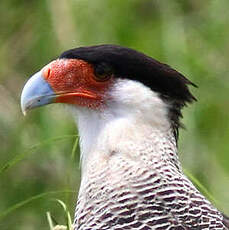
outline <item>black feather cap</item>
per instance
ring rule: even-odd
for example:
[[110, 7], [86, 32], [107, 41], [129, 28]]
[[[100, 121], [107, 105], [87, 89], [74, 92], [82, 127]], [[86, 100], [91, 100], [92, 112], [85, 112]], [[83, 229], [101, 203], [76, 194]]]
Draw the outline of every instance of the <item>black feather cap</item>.
[[162, 99], [171, 104], [170, 113], [170, 118], [175, 131], [180, 127], [179, 118], [181, 116], [181, 110], [183, 106], [196, 100], [189, 90], [188, 85], [197, 86], [191, 82], [180, 73], [173, 69], [168, 65], [160, 62], [142, 53], [132, 49], [115, 45], [96, 45], [98, 46], [80, 47], [66, 51], [60, 55], [60, 58], [75, 59], [81, 59], [90, 63], [96, 66], [105, 63], [111, 67], [116, 77], [129, 79], [139, 81], [159, 94]]

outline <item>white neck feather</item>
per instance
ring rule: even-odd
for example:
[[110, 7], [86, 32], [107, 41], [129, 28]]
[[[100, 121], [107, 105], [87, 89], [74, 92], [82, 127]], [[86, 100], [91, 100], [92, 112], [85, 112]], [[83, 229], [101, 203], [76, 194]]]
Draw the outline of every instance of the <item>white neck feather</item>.
[[[120, 152], [131, 156], [132, 157], [136, 157], [136, 149], [143, 144], [147, 144], [149, 142], [151, 146], [154, 146], [155, 150], [154, 152], [159, 152], [160, 144], [159, 142], [169, 137], [171, 140], [172, 133], [170, 124], [167, 113], [168, 113], [168, 105], [163, 102], [156, 93], [152, 91], [148, 88], [137, 82], [126, 80], [118, 80], [108, 96], [109, 99], [105, 109], [98, 110], [94, 110], [82, 107], [74, 109], [74, 112], [78, 126], [80, 137], [82, 168], [83, 175], [87, 170], [88, 164], [102, 164], [103, 159], [107, 159], [113, 152]], [[174, 139], [174, 149], [176, 145]]]

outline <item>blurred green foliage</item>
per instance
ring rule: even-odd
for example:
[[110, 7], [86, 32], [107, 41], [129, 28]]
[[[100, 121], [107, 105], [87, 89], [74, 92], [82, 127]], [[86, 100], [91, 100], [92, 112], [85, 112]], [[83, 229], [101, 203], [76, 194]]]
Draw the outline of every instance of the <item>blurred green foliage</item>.
[[[71, 158], [75, 137], [61, 138], [55, 141], [51, 138], [77, 134], [74, 122], [66, 109], [63, 105], [52, 105], [33, 111], [24, 118], [20, 110], [20, 94], [23, 86], [28, 77], [60, 54], [64, 50], [79, 46], [92, 45], [106, 43], [113, 43], [134, 48], [170, 65], [181, 72], [200, 87], [192, 90], [199, 102], [184, 110], [184, 123], [188, 131], [182, 129], [179, 142], [180, 156], [184, 167], [194, 174], [214, 196], [220, 209], [229, 215], [229, 73], [228, 69], [229, 57], [229, 0], [189, 0], [185, 1], [177, 0], [170, 1], [152, 0], [64, 0], [1, 0], [0, 7], [1, 18], [0, 23], [0, 169], [8, 162], [19, 155], [20, 161], [0, 173], [0, 230], [48, 229], [46, 217], [46, 212], [50, 211], [60, 223], [63, 219], [62, 210], [51, 200], [55, 198], [61, 199], [66, 203], [73, 214], [80, 180], [79, 157], [78, 151]], [[75, 190], [75, 194], [69, 193], [53, 194], [31, 202], [1, 218], [3, 212], [18, 203], [41, 193], [60, 190]], [[47, 142], [31, 150], [34, 145]]]

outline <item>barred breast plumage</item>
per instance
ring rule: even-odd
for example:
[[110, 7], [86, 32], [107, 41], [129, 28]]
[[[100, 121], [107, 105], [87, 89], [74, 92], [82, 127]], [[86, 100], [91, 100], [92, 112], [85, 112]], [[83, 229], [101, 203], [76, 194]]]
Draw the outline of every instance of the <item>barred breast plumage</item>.
[[[83, 181], [78, 200], [75, 219], [76, 229], [82, 230], [91, 229], [112, 229], [116, 230], [127, 229], [131, 229], [148, 230], [153, 229], [157, 230], [182, 229], [219, 229], [229, 229], [223, 222], [223, 215], [201, 194], [186, 177], [182, 171], [177, 158], [175, 139], [171, 136], [166, 135], [164, 144], [156, 134], [155, 136], [151, 136], [152, 139], [151, 144], [133, 146], [136, 152], [135, 158], [128, 157], [124, 154], [119, 152], [113, 152], [112, 156], [104, 167], [100, 165], [101, 171], [96, 167], [91, 167], [89, 170], [87, 181]], [[155, 152], [155, 146], [160, 145], [160, 157], [158, 157], [158, 152]]]

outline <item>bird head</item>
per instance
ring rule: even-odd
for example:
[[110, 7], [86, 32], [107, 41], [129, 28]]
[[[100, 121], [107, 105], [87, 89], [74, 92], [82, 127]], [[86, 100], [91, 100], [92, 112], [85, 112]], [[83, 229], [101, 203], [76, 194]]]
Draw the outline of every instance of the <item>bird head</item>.
[[[82, 47], [69, 50], [61, 54], [59, 58], [53, 61], [44, 67], [30, 78], [24, 87], [21, 97], [21, 106], [24, 114], [30, 109], [52, 103], [63, 103], [68, 104], [77, 109], [86, 108], [92, 111], [104, 111], [108, 110], [115, 114], [119, 113], [123, 110], [130, 114], [142, 111], [142, 116], [146, 112], [148, 117], [156, 117], [165, 116], [175, 133], [178, 130], [182, 107], [195, 99], [188, 89], [188, 85], [195, 85], [180, 73], [165, 64], [159, 62], [152, 58], [132, 49], [114, 45], [97, 45], [99, 46]], [[149, 108], [147, 112], [145, 108]]]

